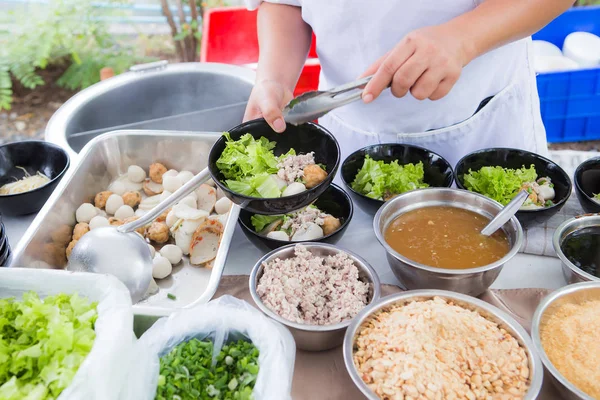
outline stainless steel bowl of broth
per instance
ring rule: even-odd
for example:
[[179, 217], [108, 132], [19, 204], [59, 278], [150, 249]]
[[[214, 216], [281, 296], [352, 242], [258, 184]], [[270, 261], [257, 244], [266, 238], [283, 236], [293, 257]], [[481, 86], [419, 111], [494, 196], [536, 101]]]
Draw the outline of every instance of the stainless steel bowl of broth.
[[591, 281], [600, 281], [600, 214], [589, 214], [587, 215], [579, 216], [566, 221], [556, 229], [553, 239], [554, 248], [558, 256], [561, 260], [563, 273], [567, 282], [572, 283]]
[[466, 190], [443, 188], [429, 188], [404, 193], [385, 203], [374, 217], [374, 231], [379, 242], [385, 248], [390, 267], [402, 286], [408, 289], [438, 289], [449, 290], [474, 296], [478, 296], [491, 286], [499, 274], [504, 264], [518, 253], [523, 239], [523, 230], [515, 216], [492, 236], [486, 237], [480, 234], [481, 229], [503, 208], [500, 204], [484, 196]]

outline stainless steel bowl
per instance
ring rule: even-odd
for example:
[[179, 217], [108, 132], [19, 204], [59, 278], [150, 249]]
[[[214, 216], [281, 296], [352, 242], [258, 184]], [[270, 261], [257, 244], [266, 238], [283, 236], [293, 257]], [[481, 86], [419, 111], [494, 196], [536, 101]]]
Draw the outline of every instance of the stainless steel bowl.
[[[260, 310], [268, 316], [286, 326], [291, 332], [295, 340], [297, 348], [309, 351], [322, 351], [337, 347], [343, 343], [345, 331], [353, 320], [349, 320], [333, 325], [309, 325], [292, 322], [281, 317], [264, 305], [257, 293], [256, 289], [259, 281], [263, 274], [263, 265], [278, 258], [283, 260], [293, 257], [296, 244], [291, 244], [275, 250], [267, 254], [256, 263], [250, 275], [249, 286], [252, 298]], [[370, 284], [369, 297], [369, 304], [376, 302], [380, 297], [380, 281], [375, 271], [366, 261], [353, 253], [333, 245], [322, 243], [303, 243], [302, 245], [315, 255], [323, 257], [344, 252], [352, 259], [359, 270], [359, 279]]]
[[535, 350], [539, 355], [543, 364], [548, 372], [552, 381], [560, 393], [562, 398], [566, 400], [595, 400], [577, 388], [566, 379], [555, 367], [549, 359], [542, 345], [540, 335], [540, 327], [543, 326], [558, 306], [570, 303], [576, 303], [587, 300], [600, 300], [600, 282], [584, 282], [566, 286], [553, 292], [542, 301], [537, 308], [532, 321], [532, 338]]
[[543, 377], [543, 369], [541, 361], [534, 351], [532, 342], [525, 330], [510, 316], [490, 304], [467, 295], [441, 290], [415, 290], [385, 297], [380, 301], [367, 307], [356, 316], [347, 330], [344, 340], [343, 348], [344, 362], [351, 378], [362, 393], [370, 400], [378, 400], [377, 396], [369, 388], [362, 379], [355, 366], [353, 356], [355, 340], [361, 326], [372, 318], [381, 310], [394, 305], [399, 305], [421, 300], [428, 300], [434, 297], [439, 297], [451, 300], [456, 304], [470, 310], [476, 311], [485, 318], [496, 323], [513, 336], [524, 349], [529, 360], [530, 380], [529, 389], [523, 400], [532, 400], [536, 399], [541, 389]]
[[574, 232], [585, 228], [594, 227], [600, 227], [600, 214], [588, 214], [570, 219], [561, 224], [556, 230], [553, 237], [553, 247], [559, 259], [560, 257], [563, 274], [568, 283], [576, 283], [581, 282], [596, 281], [600, 282], [600, 278], [594, 276], [582, 270], [568, 260], [561, 247], [563, 242], [567, 236]]
[[515, 256], [521, 247], [523, 238], [522, 228], [515, 216], [503, 227], [511, 247], [509, 252], [501, 259], [491, 264], [477, 268], [452, 270], [427, 266], [411, 260], [392, 249], [385, 240], [384, 233], [390, 223], [401, 214], [417, 209], [434, 206], [448, 206], [461, 208], [475, 212], [491, 219], [503, 208], [500, 204], [482, 195], [464, 190], [445, 188], [429, 188], [404, 193], [385, 203], [379, 210], [374, 218], [374, 231], [379, 242], [386, 250], [388, 262], [395, 276], [406, 289], [438, 289], [449, 290], [474, 296], [478, 296], [490, 287], [501, 271], [505, 263]]

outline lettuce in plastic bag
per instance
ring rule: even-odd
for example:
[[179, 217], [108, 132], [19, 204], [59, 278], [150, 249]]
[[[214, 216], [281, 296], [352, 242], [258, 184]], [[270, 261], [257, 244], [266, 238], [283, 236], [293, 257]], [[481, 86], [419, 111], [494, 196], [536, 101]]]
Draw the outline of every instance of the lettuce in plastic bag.
[[464, 175], [464, 185], [466, 189], [482, 194], [504, 205], [508, 204], [518, 193], [523, 184], [527, 182], [535, 182], [537, 178], [537, 173], [533, 164], [529, 168], [509, 169], [498, 166], [491, 166], [483, 167], [477, 171], [469, 170], [469, 173]]
[[351, 185], [352, 189], [368, 197], [384, 201], [384, 197], [400, 194], [411, 190], [430, 187], [424, 181], [424, 168], [423, 163], [399, 165], [397, 160], [387, 163], [381, 160], [375, 161], [366, 155], [363, 165], [356, 175], [354, 180]]
[[21, 399], [36, 400], [55, 399], [69, 386], [78, 369], [92, 348], [96, 336], [94, 325], [98, 315], [96, 309], [97, 303], [92, 303], [76, 294], [70, 295], [60, 294], [40, 299], [35, 292], [23, 293], [22, 301], [11, 298], [0, 300], [0, 399], [5, 400]]

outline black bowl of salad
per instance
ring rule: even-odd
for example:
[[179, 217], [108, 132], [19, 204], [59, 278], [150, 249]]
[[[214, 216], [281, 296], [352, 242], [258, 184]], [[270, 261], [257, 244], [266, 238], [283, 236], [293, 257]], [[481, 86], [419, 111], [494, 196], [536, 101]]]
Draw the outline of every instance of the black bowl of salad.
[[390, 143], [367, 146], [353, 153], [344, 160], [341, 169], [341, 175], [344, 183], [361, 209], [369, 214], [374, 215], [385, 202], [397, 195], [411, 190], [429, 187], [451, 187], [453, 182], [453, 173], [451, 165], [441, 156], [424, 148], [418, 146]]
[[537, 224], [542, 224], [558, 212], [564, 206], [572, 191], [572, 184], [570, 178], [560, 166], [552, 161], [535, 153], [519, 149], [505, 148], [492, 148], [481, 150], [468, 154], [459, 161], [455, 168], [455, 181], [459, 188], [482, 194], [505, 205], [523, 188], [531, 194], [516, 215], [520, 222], [525, 227]]
[[259, 214], [270, 215], [283, 214], [298, 210], [310, 204], [328, 188], [338, 169], [340, 157], [340, 151], [338, 143], [332, 134], [318, 124], [308, 123], [297, 126], [287, 124], [286, 132], [279, 134], [272, 129], [263, 118], [244, 123], [233, 128], [215, 143], [210, 151], [208, 166], [214, 181], [227, 197], [243, 209]]
[[578, 166], [575, 172], [574, 178], [575, 188], [575, 192], [582, 207], [586, 213], [600, 213], [600, 157], [595, 157], [587, 160]]
[[331, 184], [319, 198], [312, 204], [300, 210], [282, 215], [261, 215], [242, 209], [239, 216], [239, 224], [248, 239], [261, 250], [268, 251], [296, 242], [323, 242], [331, 244], [335, 244], [339, 241], [346, 230], [353, 215], [353, 204], [348, 194], [337, 185]]

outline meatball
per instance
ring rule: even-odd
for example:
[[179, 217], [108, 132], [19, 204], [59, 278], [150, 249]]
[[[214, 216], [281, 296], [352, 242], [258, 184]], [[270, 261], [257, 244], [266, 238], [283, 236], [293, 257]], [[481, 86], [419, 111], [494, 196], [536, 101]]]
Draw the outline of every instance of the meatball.
[[163, 180], [163, 174], [168, 171], [167, 170], [167, 169], [163, 164], [159, 163], [154, 163], [150, 165], [149, 174], [151, 180], [157, 183], [158, 183], [162, 184]]
[[108, 199], [113, 193], [110, 191], [104, 191], [97, 193], [95, 197], [94, 202], [95, 207], [102, 209], [104, 209], [106, 205], [106, 203]]
[[328, 216], [324, 218], [324, 221], [322, 227], [324, 235], [328, 235], [336, 231], [336, 230], [340, 228], [341, 224], [341, 223], [339, 219], [329, 215]]
[[149, 229], [147, 231], [147, 238], [155, 242], [160, 243], [166, 243], [169, 239], [169, 230], [168, 226], [164, 223], [160, 222], [153, 222]]
[[171, 208], [170, 208], [166, 210], [160, 215], [156, 218], [156, 222], [166, 222], [167, 217], [169, 213], [171, 210]]
[[52, 231], [51, 235], [52, 241], [58, 244], [65, 245], [71, 241], [72, 234], [72, 230], [70, 225], [63, 224], [56, 229]]
[[134, 208], [139, 205], [142, 199], [141, 194], [137, 191], [130, 191], [125, 193], [124, 193], [122, 197], [125, 205], [127, 205], [133, 208]]
[[[137, 234], [138, 232], [143, 238], [146, 234], [146, 227], [144, 226], [137, 229], [136, 230]], [[127, 219], [123, 220], [123, 224], [128, 224], [126, 223], [132, 222], [140, 218], [136, 216], [132, 216], [134, 217], [125, 218]]]
[[319, 166], [315, 164], [312, 164], [305, 167], [303, 171], [303, 177], [304, 183], [307, 189], [313, 188], [325, 180], [328, 174]]
[[74, 240], [78, 240], [85, 234], [90, 231], [89, 223], [81, 222], [77, 224], [76, 224], [73, 231], [73, 235], [72, 239]]
[[117, 219], [119, 218], [111, 217], [108, 220], [110, 225], [113, 226], [119, 226], [124, 224], [123, 220]]
[[71, 253], [73, 249], [77, 243], [79, 241], [75, 240], [72, 240], [69, 244], [65, 251], [67, 260], [70, 258]]

